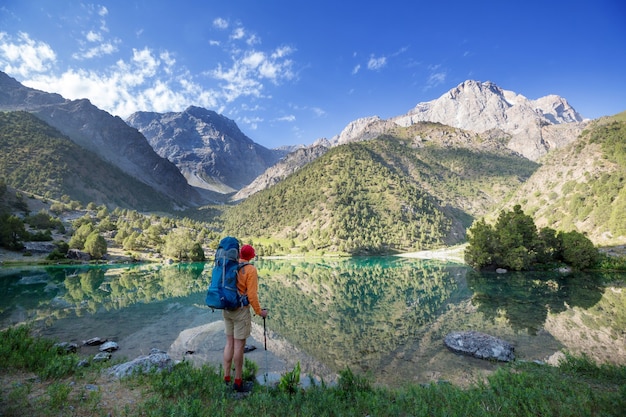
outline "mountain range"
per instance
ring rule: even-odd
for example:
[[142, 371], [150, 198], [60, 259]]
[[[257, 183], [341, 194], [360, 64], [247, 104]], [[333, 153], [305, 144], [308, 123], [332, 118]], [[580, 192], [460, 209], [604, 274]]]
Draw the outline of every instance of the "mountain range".
[[[463, 241], [465, 230], [476, 217], [487, 215], [515, 202], [526, 202], [547, 226], [569, 219], [562, 225], [591, 231], [596, 236], [616, 240], [621, 218], [608, 211], [613, 223], [577, 221], [578, 216], [547, 216], [545, 208], [557, 203], [574, 204], [560, 197], [564, 184], [550, 177], [551, 190], [537, 188], [557, 171], [554, 161], [573, 170], [588, 154], [572, 154], [571, 148], [601, 147], [597, 138], [593, 144], [587, 142], [610, 122], [584, 120], [563, 98], [552, 94], [534, 101], [489, 82], [465, 81], [433, 101], [418, 104], [406, 113], [385, 120], [373, 115], [355, 120], [332, 138], [319, 138], [310, 145], [268, 150], [242, 133], [234, 121], [210, 110], [192, 106], [183, 111], [167, 113], [137, 112], [124, 121], [93, 106], [88, 100], [67, 100], [58, 95], [30, 89], [0, 71], [0, 109], [6, 112], [27, 111], [109, 166], [167, 198], [171, 210], [234, 202], [224, 206], [225, 228], [238, 233], [272, 231], [275, 235], [298, 240], [319, 239], [327, 228], [350, 231], [366, 224], [347, 220], [351, 207], [368, 219], [367, 227], [376, 222], [391, 227], [403, 218], [410, 227], [395, 231], [396, 249], [409, 250], [412, 244], [401, 235], [420, 235], [423, 242], [412, 247], [429, 247]], [[353, 252], [375, 251], [384, 246], [385, 231], [372, 231], [365, 245], [352, 247]], [[604, 180], [621, 174], [623, 167], [615, 161], [610, 171], [608, 162], [601, 167], [594, 165], [593, 175]], [[125, 199], [111, 199], [111, 191], [87, 194], [83, 185], [77, 199], [95, 195], [97, 203], [124, 205]], [[614, 179], [613, 200], [622, 201], [623, 181]], [[150, 201], [126, 202], [127, 207], [145, 210]], [[346, 236], [325, 237], [336, 250]], [[426, 209], [422, 223], [406, 213], [416, 213]], [[84, 183], [96, 183], [83, 169]], [[528, 195], [528, 189], [545, 198], [536, 200]], [[0, 159], [0, 175], [10, 177]], [[606, 150], [593, 154], [606, 160]], [[242, 217], [256, 220], [254, 224], [240, 221]], [[261, 218], [252, 214], [262, 206]], [[72, 196], [71, 187], [63, 191]]]
[[[77, 100], [67, 100], [56, 94], [47, 93], [26, 87], [4, 73], [0, 72], [0, 111], [28, 111], [60, 132], [81, 148], [92, 152], [105, 162], [119, 169], [131, 177], [154, 189], [156, 193], [166, 195], [171, 201], [173, 207], [182, 207], [201, 204], [203, 200], [197, 191], [189, 185], [182, 174], [174, 164], [156, 154], [143, 135], [127, 124], [120, 117], [115, 117], [91, 104], [87, 99]], [[107, 203], [103, 201], [95, 201], [99, 203]]]
[[182, 112], [161, 114], [152, 112], [138, 112], [131, 115], [126, 122], [143, 134], [157, 154], [175, 164], [185, 177], [190, 185], [226, 194], [234, 192], [247, 185], [286, 154], [284, 150], [270, 150], [254, 142], [242, 133], [234, 121], [212, 111], [192, 106]]

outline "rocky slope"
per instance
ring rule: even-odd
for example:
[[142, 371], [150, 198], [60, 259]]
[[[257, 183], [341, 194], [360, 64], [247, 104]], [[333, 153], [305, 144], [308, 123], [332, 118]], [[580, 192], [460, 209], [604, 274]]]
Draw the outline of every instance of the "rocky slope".
[[616, 116], [600, 118], [589, 123], [588, 127], [577, 140], [548, 154], [542, 161], [542, 166], [520, 187], [511, 196], [502, 207], [508, 209], [515, 204], [521, 204], [525, 211], [533, 216], [539, 227], [549, 227], [559, 230], [584, 232], [594, 243], [602, 245], [620, 245], [626, 243], [626, 150], [626, 112]]
[[290, 153], [283, 159], [268, 169], [260, 175], [251, 183], [237, 192], [232, 198], [232, 201], [238, 201], [243, 200], [255, 193], [276, 184], [295, 172], [302, 167], [320, 157], [329, 150], [328, 142], [320, 142], [315, 145], [298, 149]]
[[234, 121], [212, 111], [192, 106], [181, 112], [174, 112], [162, 114], [151, 112], [136, 112], [127, 119], [128, 124], [138, 129], [148, 140], [153, 149], [161, 156], [175, 164], [190, 184], [201, 188], [219, 192], [228, 193], [238, 190], [250, 183], [268, 168], [277, 162], [285, 153], [284, 151], [270, 150], [254, 142], [242, 133]]
[[93, 152], [104, 160], [118, 167], [123, 171], [171, 198], [180, 207], [201, 204], [202, 198], [195, 189], [190, 186], [174, 164], [156, 154], [143, 135], [119, 118], [99, 109], [86, 100], [66, 100], [57, 94], [46, 93], [26, 87], [0, 71], [0, 110], [6, 111], [25, 110], [32, 113], [67, 136], [75, 143]]
[[[496, 129], [502, 132], [502, 136], [508, 138], [509, 148], [532, 160], [536, 161], [551, 150], [572, 142], [585, 126], [583, 117], [574, 110], [564, 98], [554, 95], [549, 95], [536, 100], [530, 100], [520, 94], [505, 90], [493, 83], [469, 80], [460, 84], [437, 99], [429, 102], [420, 103], [406, 114], [390, 119], [403, 127], [422, 121], [436, 122], [480, 133]], [[567, 124], [568, 129], [554, 127]]]

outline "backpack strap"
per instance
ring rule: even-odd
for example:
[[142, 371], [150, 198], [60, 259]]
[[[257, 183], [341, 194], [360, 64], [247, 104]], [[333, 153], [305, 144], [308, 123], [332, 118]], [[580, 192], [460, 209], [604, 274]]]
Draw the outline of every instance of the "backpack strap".
[[[237, 273], [237, 279], [239, 279], [239, 273], [246, 265], [250, 265], [250, 263], [248, 262], [241, 262], [238, 264]], [[244, 306], [249, 305], [249, 302], [247, 297], [247, 293], [243, 294], [238, 294], [241, 296], [242, 300], [242, 305]], [[239, 290], [236, 291], [239, 293]]]

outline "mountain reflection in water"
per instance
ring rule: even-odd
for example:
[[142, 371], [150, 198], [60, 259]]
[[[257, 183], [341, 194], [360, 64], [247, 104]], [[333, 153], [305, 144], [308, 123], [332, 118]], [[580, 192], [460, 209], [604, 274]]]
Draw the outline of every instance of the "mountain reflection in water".
[[[622, 287], [602, 285], [606, 278], [599, 274], [515, 273], [500, 275], [475, 272], [465, 266], [436, 261], [387, 257], [320, 260], [260, 260], [256, 262], [260, 277], [259, 293], [263, 305], [271, 311], [266, 323], [272, 335], [286, 340], [298, 350], [336, 372], [347, 368], [370, 375], [374, 381], [392, 386], [408, 382], [450, 381], [461, 384], [472, 382], [501, 365], [454, 354], [444, 347], [443, 339], [450, 331], [477, 330], [506, 340], [515, 345], [516, 359], [545, 361], [559, 350], [588, 355], [598, 361], [626, 364], [626, 293]], [[127, 341], [120, 352], [131, 358], [148, 352], [153, 346], [167, 351], [180, 332], [208, 321], [222, 320], [219, 312], [213, 313], [203, 305], [212, 263], [170, 265], [117, 265], [97, 266], [0, 268], [0, 324], [1, 328], [20, 323], [32, 323], [35, 333], [58, 340], [79, 342], [94, 337]], [[272, 339], [267, 348], [272, 351]]]

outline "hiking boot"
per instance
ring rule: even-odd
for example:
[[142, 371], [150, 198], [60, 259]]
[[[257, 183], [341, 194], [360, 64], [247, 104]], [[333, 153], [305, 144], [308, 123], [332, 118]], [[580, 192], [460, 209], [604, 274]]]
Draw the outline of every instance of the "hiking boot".
[[253, 388], [253, 382], [247, 381], [243, 381], [243, 383], [241, 384], [233, 384], [233, 389], [237, 392], [244, 393], [251, 392]]

